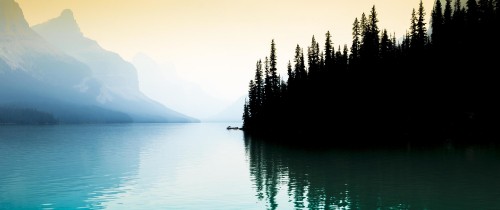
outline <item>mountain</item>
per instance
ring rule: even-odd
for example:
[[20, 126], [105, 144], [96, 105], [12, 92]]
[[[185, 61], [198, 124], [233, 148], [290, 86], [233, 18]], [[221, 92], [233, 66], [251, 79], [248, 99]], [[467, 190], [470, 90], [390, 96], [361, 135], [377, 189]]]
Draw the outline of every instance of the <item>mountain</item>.
[[[138, 89], [137, 76], [133, 67], [125, 62], [115, 54], [104, 50], [91, 40], [85, 40], [77, 42], [76, 38], [83, 37], [77, 24], [62, 25], [53, 29], [59, 36], [61, 43], [54, 40], [48, 41], [30, 28], [18, 4], [12, 0], [0, 0], [0, 106], [1, 110], [30, 110], [51, 115], [61, 123], [96, 123], [119, 122], [195, 122], [195, 119], [166, 108], [143, 95]], [[59, 47], [71, 40], [75, 41], [72, 51], [67, 52]], [[77, 47], [85, 46], [76, 43], [84, 43], [92, 47], [85, 49], [89, 53], [78, 56]], [[71, 11], [64, 11], [60, 18], [65, 23], [73, 17]], [[100, 57], [100, 60], [93, 60], [91, 56]], [[96, 66], [107, 66], [107, 68], [96, 68]]]
[[195, 117], [204, 121], [209, 117], [222, 111], [229, 103], [211, 96], [207, 93], [199, 86], [180, 77], [175, 71], [174, 66], [160, 65], [151, 58], [144, 54], [137, 54], [134, 58], [132, 62], [137, 69], [139, 73], [140, 89], [148, 96], [160, 102], [181, 112]]
[[[32, 27], [32, 29], [40, 35], [52, 45], [90, 67], [93, 76], [105, 85], [108, 90], [114, 93], [118, 94], [122, 97], [129, 98], [139, 97], [141, 94], [138, 90], [137, 72], [132, 64], [126, 62], [117, 54], [103, 49], [96, 41], [86, 38], [81, 31], [75, 19], [71, 10], [64, 10], [59, 17], [50, 20], [46, 22]], [[108, 100], [105, 96], [102, 100]]]
[[[18, 4], [12, 0], [0, 0], [0, 107], [4, 110], [37, 110], [55, 115], [58, 120], [65, 122], [102, 122], [93, 116], [107, 117], [105, 121], [122, 122], [132, 121], [128, 115], [99, 107], [94, 103], [90, 103], [94, 92], [98, 91], [100, 86], [92, 77], [90, 69], [84, 64], [58, 50], [52, 46], [32, 30], [30, 29]], [[84, 108], [91, 111], [94, 115], [81, 111]], [[66, 110], [75, 110], [70, 112]]]
[[204, 121], [211, 122], [242, 122], [243, 110], [243, 109], [245, 102], [246, 96], [242, 96], [234, 102], [218, 113], [205, 119], [204, 120]]
[[81, 31], [73, 15], [72, 11], [68, 10], [64, 10], [59, 17], [53, 19], [41, 24], [32, 27], [34, 30], [54, 46], [80, 61], [90, 67], [93, 75], [97, 80], [103, 84], [103, 88], [97, 100], [102, 104], [113, 109], [129, 113], [135, 121], [179, 121], [184, 121], [183, 118], [189, 121], [196, 121], [184, 115], [167, 108], [145, 96], [139, 89], [137, 71], [134, 66], [123, 59], [117, 54], [103, 49], [96, 41], [86, 38]]

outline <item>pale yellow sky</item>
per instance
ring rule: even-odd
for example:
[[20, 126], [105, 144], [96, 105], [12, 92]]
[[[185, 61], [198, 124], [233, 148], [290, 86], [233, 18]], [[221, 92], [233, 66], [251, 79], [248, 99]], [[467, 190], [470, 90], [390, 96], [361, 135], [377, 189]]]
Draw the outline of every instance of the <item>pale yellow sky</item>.
[[[16, 0], [20, 5], [28, 22], [34, 25], [58, 16], [63, 9], [71, 9], [85, 36], [95, 40], [106, 49], [119, 53], [127, 60], [131, 60], [136, 53], [145, 53], [160, 63], [173, 63], [181, 76], [199, 84], [208, 92], [214, 96], [228, 100], [233, 100], [246, 93], [248, 82], [253, 76], [256, 60], [268, 56], [270, 41], [274, 38], [277, 44], [279, 70], [284, 74], [287, 61], [292, 60], [295, 45], [299, 44], [305, 48], [310, 42], [312, 34], [316, 36], [320, 43], [324, 43], [324, 34], [330, 29], [335, 46], [349, 44], [351, 39], [351, 28], [355, 17], [359, 17], [362, 12], [368, 13], [374, 4], [379, 12], [380, 28], [387, 28], [391, 33], [395, 32], [398, 37], [403, 35], [408, 28], [412, 9], [418, 7], [419, 0], [243, 0], [42, 0]], [[428, 20], [434, 0], [423, 0]]]

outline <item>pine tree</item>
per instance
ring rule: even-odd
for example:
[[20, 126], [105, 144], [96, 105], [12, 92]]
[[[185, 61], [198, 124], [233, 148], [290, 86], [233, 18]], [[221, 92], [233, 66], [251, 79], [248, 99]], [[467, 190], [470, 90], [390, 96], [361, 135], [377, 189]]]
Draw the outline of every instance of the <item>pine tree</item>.
[[362, 66], [366, 65], [366, 61], [368, 57], [369, 51], [369, 47], [370, 45], [369, 40], [370, 38], [368, 25], [368, 21], [366, 18], [365, 13], [362, 13], [360, 25], [361, 25], [361, 40], [359, 54], [360, 64], [362, 64]]
[[423, 50], [424, 46], [425, 47], [427, 40], [427, 31], [425, 19], [425, 14], [426, 16], [425, 10], [423, 5], [422, 0], [421, 0], [419, 4], [418, 14], [417, 31], [417, 45], [418, 43], [419, 50]]
[[264, 63], [265, 69], [264, 78], [264, 91], [263, 98], [264, 98], [263, 102], [266, 106], [270, 104], [271, 104], [272, 100], [273, 93], [272, 90], [272, 78], [270, 70], [269, 59], [268, 57], [265, 57], [265, 65]]
[[295, 74], [292, 69], [292, 66], [291, 61], [289, 61], [287, 67], [288, 80], [287, 82], [289, 86], [294, 83], [295, 78]]
[[373, 6], [370, 13], [368, 20], [367, 20], [363, 13], [361, 20], [361, 25], [363, 25], [362, 42], [360, 50], [360, 62], [365, 66], [367, 66], [375, 64], [378, 58], [379, 54], [379, 34], [380, 32], [377, 25], [378, 21], [377, 13], [374, 6]]
[[331, 40], [331, 35], [329, 31], [327, 31], [326, 36], [325, 47], [324, 56], [324, 60], [325, 70], [328, 71], [332, 71], [333, 67], [334, 60], [333, 51], [334, 53], [333, 44]]
[[340, 67], [342, 67], [343, 63], [343, 60], [342, 53], [340, 45], [339, 45], [335, 54], [336, 60], [336, 64]]
[[395, 31], [391, 36], [392, 50], [395, 54], [396, 49], [398, 44], [396, 40], [396, 36]]
[[453, 19], [458, 20], [463, 18], [462, 16], [463, 14], [462, 15], [463, 10], [462, 12], [461, 0], [455, 0], [454, 11], [453, 15]]
[[379, 35], [380, 31], [378, 27], [378, 22], [379, 22], [376, 10], [374, 5], [371, 10], [369, 18], [369, 26], [371, 35], [373, 40], [372, 39], [373, 49], [373, 55], [376, 57], [378, 57], [379, 47]]
[[445, 8], [444, 13], [444, 24], [450, 24], [452, 20], [452, 15], [451, 0], [446, 0]]
[[349, 51], [348, 53], [348, 48], [347, 44], [345, 44], [343, 50], [341, 62], [341, 69], [345, 72], [347, 71], [348, 65], [348, 57]]
[[417, 48], [418, 30], [418, 21], [415, 9], [412, 10], [412, 11], [410, 27], [410, 40], [411, 40], [410, 44], [410, 48], [413, 50], [415, 50]]
[[352, 67], [357, 64], [359, 57], [360, 41], [361, 31], [360, 24], [357, 18], [356, 17], [353, 24], [352, 33], [353, 39], [351, 49], [350, 62], [349, 62], [351, 66]]
[[279, 96], [280, 88], [280, 79], [277, 73], [277, 64], [276, 47], [274, 39], [273, 39], [271, 43], [270, 62], [271, 90], [271, 92], [272, 98], [276, 98]]
[[404, 36], [403, 35], [403, 40], [401, 46], [401, 50], [403, 55], [406, 56], [409, 54], [410, 50], [411, 39], [411, 35], [407, 30]]
[[380, 56], [381, 60], [385, 60], [384, 61], [389, 58], [390, 48], [390, 40], [386, 29], [384, 29], [382, 33], [382, 36], [380, 46]]
[[251, 119], [249, 108], [249, 102], [245, 99], [243, 115], [242, 117], [243, 121], [243, 129], [248, 130], [250, 122], [250, 117]]
[[320, 59], [319, 56], [319, 45], [314, 36], [312, 38], [311, 45], [308, 49], [308, 54], [309, 70], [309, 74], [312, 80], [313, 79], [317, 79], [318, 74], [320, 65], [319, 64]]
[[[324, 56], [319, 46], [319, 42], [316, 41], [316, 45], [314, 47], [314, 53], [316, 57], [316, 69], [318, 73], [321, 73], [322, 67], [322, 59], [324, 64], [324, 60], [323, 56]], [[322, 74], [317, 75], [319, 76]]]
[[251, 113], [247, 116], [256, 116], [257, 108], [256, 101], [256, 97], [255, 90], [256, 92], [255, 84], [253, 80], [251, 80], [249, 84], [249, 88], [248, 97], [249, 97], [248, 106], [247, 108], [249, 113]]
[[305, 63], [305, 59], [303, 49], [301, 49], [300, 52], [300, 62], [301, 60], [299, 71], [300, 69], [300, 73], [302, 76], [300, 77], [304, 80], [308, 78], [308, 75], [309, 73], [306, 69]]
[[305, 69], [305, 64], [303, 52], [302, 48], [298, 45], [297, 44], [295, 51], [295, 57], [294, 61], [295, 63], [294, 74], [297, 81], [301, 81], [306, 79], [307, 77], [307, 73]]
[[320, 51], [319, 56], [319, 65], [318, 69], [320, 74], [321, 72], [321, 76], [323, 76], [323, 72], [325, 71], [325, 56], [323, 51]]
[[440, 44], [441, 39], [442, 35], [442, 29], [444, 20], [441, 2], [440, 0], [437, 0], [434, 7], [431, 15], [431, 19], [432, 23], [431, 25], [432, 31], [431, 40], [433, 44]]
[[254, 81], [254, 95], [255, 107], [256, 111], [260, 110], [264, 99], [263, 92], [264, 94], [264, 85], [262, 67], [262, 61], [260, 60], [258, 60], [256, 64], [256, 69]]
[[[280, 83], [278, 84], [280, 88], [280, 93], [279, 95], [281, 99], [288, 95], [289, 85], [282, 79], [280, 79]], [[280, 78], [282, 77], [280, 76], [279, 76]]]
[[366, 38], [366, 36], [369, 30], [368, 27], [368, 21], [366, 17], [365, 13], [362, 13], [361, 17], [360, 22], [361, 44], [361, 48], [364, 43]]

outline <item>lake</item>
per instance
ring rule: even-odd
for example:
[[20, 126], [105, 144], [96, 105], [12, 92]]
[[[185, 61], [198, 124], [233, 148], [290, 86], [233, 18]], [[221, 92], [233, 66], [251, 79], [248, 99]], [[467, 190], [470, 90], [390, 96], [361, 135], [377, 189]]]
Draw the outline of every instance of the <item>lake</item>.
[[29, 209], [500, 209], [500, 148], [493, 146], [457, 146], [446, 144], [428, 149], [422, 149], [409, 147], [396, 149], [333, 149], [311, 150], [276, 145], [245, 135], [240, 130], [225, 130], [228, 125], [241, 126], [237, 124], [200, 123], [196, 124], [131, 124], [24, 126], [8, 125], [0, 126], [0, 210]]

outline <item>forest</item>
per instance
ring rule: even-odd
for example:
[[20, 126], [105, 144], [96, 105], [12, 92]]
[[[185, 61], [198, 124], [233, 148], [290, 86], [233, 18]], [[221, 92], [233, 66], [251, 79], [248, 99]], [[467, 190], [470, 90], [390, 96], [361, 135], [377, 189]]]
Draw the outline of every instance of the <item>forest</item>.
[[426, 141], [434, 141], [438, 139], [474, 140], [481, 139], [493, 139], [499, 137], [496, 132], [500, 122], [499, 98], [500, 84], [498, 74], [500, 10], [500, 0], [467, 0], [464, 5], [460, 0], [437, 0], [431, 12], [431, 20], [425, 20], [426, 11], [421, 2], [411, 14], [408, 31], [401, 38], [385, 29], [379, 28], [376, 7], [354, 19], [352, 26], [352, 45], [334, 48], [331, 32], [326, 32], [325, 41], [320, 44], [314, 35], [307, 49], [297, 45], [293, 60], [288, 62], [287, 77], [278, 76], [276, 43], [273, 39], [269, 56], [256, 62], [255, 77], [249, 83], [248, 98], [244, 106], [243, 117], [243, 127], [246, 133], [300, 137], [317, 135], [316, 141], [331, 142], [337, 139], [329, 137], [368, 137], [381, 136], [387, 139], [398, 139], [403, 136]]
[[0, 125], [5, 124], [57, 124], [58, 122], [56, 118], [52, 115], [48, 113], [39, 111], [34, 109], [24, 108], [12, 107], [6, 106], [4, 107], [0, 107], [0, 113], [2, 113], [0, 116]]

